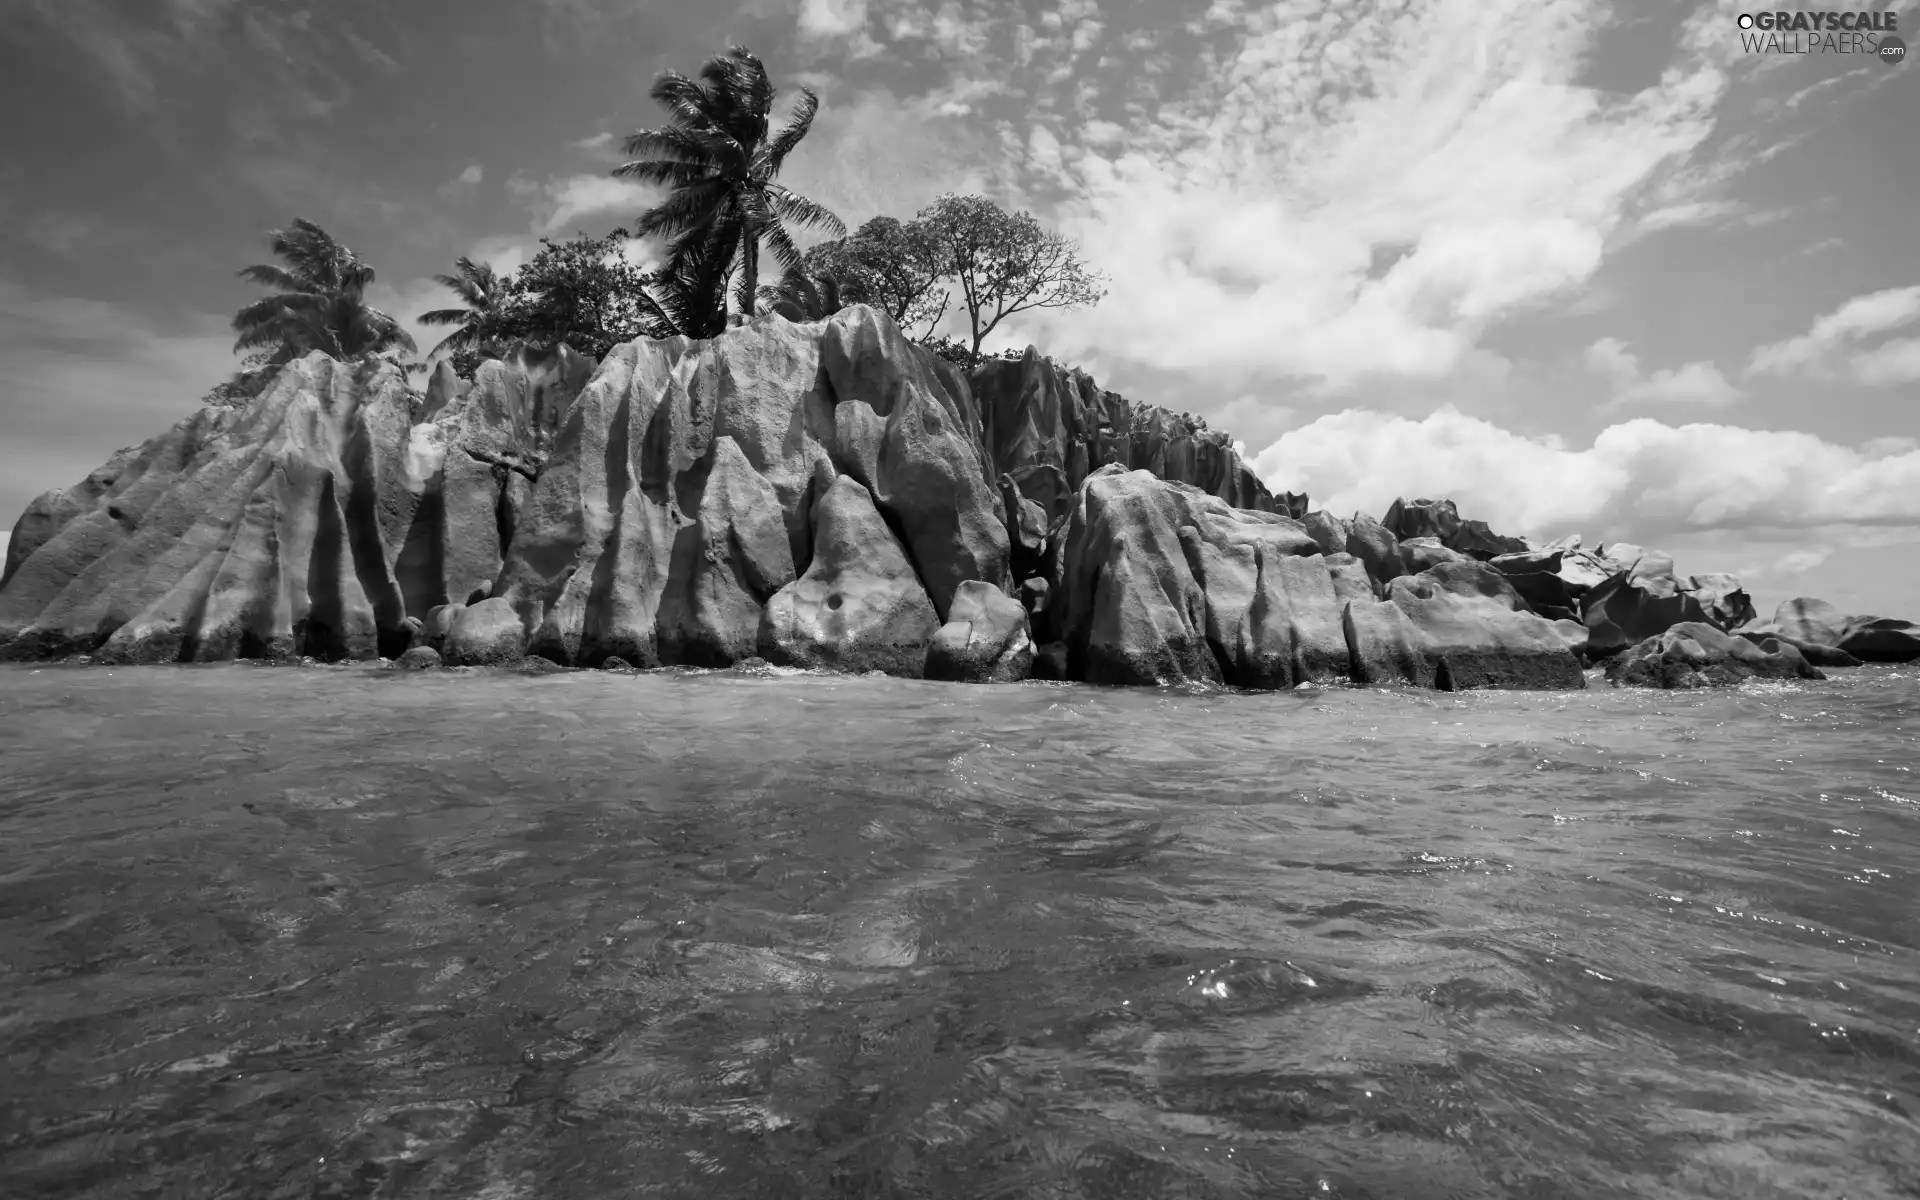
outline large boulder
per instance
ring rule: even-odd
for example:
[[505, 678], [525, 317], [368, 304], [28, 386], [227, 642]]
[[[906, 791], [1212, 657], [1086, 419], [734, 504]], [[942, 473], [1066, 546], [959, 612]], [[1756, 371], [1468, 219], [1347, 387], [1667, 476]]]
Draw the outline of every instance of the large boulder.
[[1343, 634], [1349, 651], [1351, 680], [1357, 684], [1377, 686], [1400, 685], [1431, 687], [1434, 683], [1434, 665], [1427, 652], [1427, 640], [1402, 607], [1392, 601], [1357, 598], [1348, 600], [1342, 608]]
[[1533, 612], [1553, 620], [1580, 620], [1579, 599], [1583, 591], [1576, 591], [1561, 574], [1566, 553], [1563, 548], [1505, 554], [1489, 559], [1490, 564], [1501, 573]]
[[1468, 554], [1476, 560], [1486, 561], [1501, 555], [1523, 552], [1530, 548], [1525, 539], [1500, 535], [1494, 532], [1485, 521], [1474, 519], [1463, 519], [1457, 532], [1448, 544], [1452, 548]]
[[1755, 642], [1772, 636], [1797, 648], [1809, 661], [1819, 666], [1858, 666], [1865, 662], [1904, 663], [1920, 659], [1920, 627], [1909, 621], [1864, 615], [1850, 617], [1822, 599], [1802, 597], [1782, 602], [1771, 622], [1749, 621], [1736, 631]]
[[879, 671], [908, 678], [923, 675], [930, 643], [942, 625], [904, 549], [881, 516], [866, 486], [848, 475], [838, 477], [813, 507], [813, 559], [804, 575], [777, 591], [765, 605], [758, 632], [760, 656], [775, 664], [850, 672]]
[[1857, 616], [1849, 619], [1836, 649], [1864, 662], [1883, 663], [1908, 663], [1920, 658], [1920, 627], [1910, 621], [1869, 616]]
[[1771, 640], [1793, 647], [1807, 661], [1815, 667], [1857, 667], [1863, 665], [1862, 660], [1836, 647], [1814, 642], [1801, 641], [1780, 633], [1772, 622], [1753, 622], [1732, 631], [1735, 635], [1762, 647]]
[[1735, 575], [1723, 573], [1694, 574], [1681, 583], [1682, 589], [1691, 592], [1713, 624], [1725, 631], [1732, 631], [1755, 621], [1757, 617], [1751, 598]]
[[1458, 533], [1461, 523], [1457, 508], [1453, 501], [1445, 499], [1437, 501], [1425, 498], [1410, 500], [1396, 498], [1381, 519], [1381, 524], [1403, 542], [1413, 538], [1430, 537], [1443, 544]]
[[1849, 617], [1834, 606], [1818, 598], [1798, 597], [1781, 603], [1776, 610], [1772, 624], [1781, 635], [1797, 641], [1837, 647], [1846, 633]]
[[510, 602], [501, 597], [456, 609], [440, 649], [442, 659], [448, 666], [501, 666], [519, 663], [526, 655], [527, 638], [520, 615]]
[[1349, 523], [1321, 509], [1306, 513], [1300, 522], [1324, 554], [1346, 553], [1350, 536]]
[[[1410, 539], [1430, 538], [1447, 548], [1473, 560], [1484, 561], [1500, 555], [1527, 551], [1528, 545], [1524, 539], [1504, 537], [1493, 532], [1485, 521], [1461, 519], [1453, 500], [1441, 500], [1396, 498], [1380, 522], [1404, 543]], [[1425, 568], [1415, 567], [1409, 562], [1409, 574]]]
[[1569, 648], [1567, 632], [1531, 612], [1499, 571], [1483, 562], [1442, 563], [1427, 571], [1392, 581], [1387, 598], [1404, 612], [1422, 635], [1436, 686], [1448, 690], [1490, 687], [1537, 689], [1584, 688], [1586, 679], [1579, 660]]
[[1347, 525], [1348, 535], [1344, 550], [1363, 563], [1377, 594], [1382, 594], [1389, 581], [1408, 573], [1398, 538], [1381, 524], [1365, 514], [1356, 513]]
[[1429, 536], [1418, 536], [1399, 540], [1399, 549], [1407, 574], [1418, 574], [1443, 563], [1468, 563], [1476, 561], [1472, 556], [1444, 545], [1439, 538]]
[[1583, 619], [1588, 631], [1588, 659], [1601, 659], [1640, 643], [1676, 625], [1688, 622], [1709, 623], [1708, 615], [1693, 594], [1679, 590], [1668, 573], [1633, 574], [1631, 569], [1618, 573], [1586, 595], [1583, 602]]
[[1269, 689], [1348, 674], [1340, 601], [1318, 546], [1297, 521], [1274, 514], [1237, 509], [1192, 487], [1110, 465], [1091, 475], [1081, 489], [1066, 537], [1063, 585], [1053, 597], [1055, 626], [1063, 633], [1070, 676], [1100, 683], [1142, 684], [1203, 681]]
[[1683, 622], [1640, 642], [1607, 662], [1606, 677], [1614, 685], [1675, 689], [1734, 685], [1750, 678], [1791, 679], [1825, 679], [1824, 674], [1808, 663], [1795, 647], [1770, 638], [1758, 643], [1726, 633], [1708, 622]]
[[946, 623], [937, 631], [927, 652], [925, 668], [926, 678], [970, 682], [1018, 682], [1031, 674], [1034, 656], [1026, 614], [1018, 601], [982, 581], [966, 581], [958, 588]]

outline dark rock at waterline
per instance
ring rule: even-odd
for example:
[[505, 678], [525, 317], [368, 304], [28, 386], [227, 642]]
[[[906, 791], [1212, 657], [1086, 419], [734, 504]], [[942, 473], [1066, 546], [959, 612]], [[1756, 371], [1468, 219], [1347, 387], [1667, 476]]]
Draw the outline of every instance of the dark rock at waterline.
[[867, 488], [851, 476], [840, 476], [813, 508], [813, 558], [806, 572], [769, 598], [758, 628], [759, 653], [773, 664], [851, 672], [878, 671], [917, 678], [923, 674], [929, 646], [941, 624], [901, 544], [881, 517]]
[[1052, 603], [1068, 652], [1070, 676], [1100, 683], [1211, 682], [1266, 688], [1346, 674], [1345, 645], [1333, 583], [1316, 544], [1299, 522], [1276, 514], [1237, 509], [1197, 488], [1111, 465], [1092, 474], [1081, 488], [1066, 536], [1065, 574]]
[[405, 670], [423, 670], [436, 668], [443, 665], [443, 661], [439, 653], [429, 646], [422, 645], [409, 648], [394, 662], [394, 667]]
[[526, 655], [527, 639], [521, 616], [510, 602], [503, 598], [492, 598], [455, 610], [441, 645], [441, 654], [448, 666], [502, 666], [518, 662]]
[[935, 633], [925, 660], [926, 678], [970, 682], [1016, 682], [1030, 676], [1034, 655], [1026, 614], [1019, 603], [996, 588], [978, 581], [967, 581], [957, 591], [946, 623]]
[[1846, 633], [1849, 617], [1826, 601], [1809, 597], [1798, 597], [1783, 602], [1777, 607], [1772, 624], [1779, 633], [1796, 641], [1837, 647]]
[[1868, 615], [1850, 616], [1818, 598], [1800, 597], [1781, 603], [1771, 622], [1749, 622], [1738, 630], [1749, 637], [1776, 636], [1797, 646], [1817, 665], [1850, 666], [1865, 662], [1902, 663], [1920, 660], [1920, 627], [1909, 621]]
[[[636, 672], [637, 668], [630, 662], [616, 655], [608, 655], [599, 665], [599, 670], [616, 673], [629, 673]], [[756, 660], [749, 659], [744, 661], [751, 662]]]
[[1608, 661], [1605, 675], [1614, 685], [1671, 689], [1735, 685], [1749, 678], [1820, 680], [1826, 677], [1791, 645], [1773, 638], [1756, 642], [1726, 633], [1708, 622], [1682, 622], [1635, 645]]
[[1434, 686], [1434, 663], [1428, 654], [1426, 638], [1401, 606], [1388, 600], [1350, 599], [1342, 609], [1343, 634], [1349, 653], [1351, 678], [1354, 683], [1374, 686], [1401, 685], [1428, 687]]
[[1474, 688], [1577, 689], [1585, 687], [1585, 675], [1575, 651], [1579, 634], [1532, 613], [1500, 572], [1484, 562], [1444, 562], [1422, 573], [1397, 579], [1388, 587], [1388, 599], [1404, 612], [1422, 635], [1436, 686], [1448, 691]]
[[1910, 621], [1869, 616], [1857, 616], [1850, 619], [1838, 646], [1838, 650], [1852, 655], [1864, 662], [1885, 663], [1905, 663], [1920, 659], [1920, 627]]
[[1588, 593], [1583, 602], [1584, 621], [1589, 634], [1586, 654], [1595, 660], [1615, 654], [1682, 623], [1710, 623], [1709, 617], [1693, 594], [1668, 586], [1668, 577], [1652, 574], [1637, 577], [1622, 571]]
[[1793, 647], [1811, 664], [1817, 667], [1857, 667], [1863, 665], [1862, 660], [1836, 647], [1810, 642], [1805, 642], [1777, 633], [1772, 623], [1751, 623], [1732, 632], [1758, 646], [1772, 640]]

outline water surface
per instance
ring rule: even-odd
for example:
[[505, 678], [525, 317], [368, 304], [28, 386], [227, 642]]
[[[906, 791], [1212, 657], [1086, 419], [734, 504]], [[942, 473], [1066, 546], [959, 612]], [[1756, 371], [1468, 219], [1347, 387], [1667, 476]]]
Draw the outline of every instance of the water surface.
[[1333, 690], [1253, 695], [716, 672], [524, 675], [237, 666], [0, 669], [0, 1192], [10, 1197], [485, 1197], [1445, 1198], [1920, 1197], [1920, 669], [1835, 670], [1833, 682], [1698, 693], [1463, 694]]

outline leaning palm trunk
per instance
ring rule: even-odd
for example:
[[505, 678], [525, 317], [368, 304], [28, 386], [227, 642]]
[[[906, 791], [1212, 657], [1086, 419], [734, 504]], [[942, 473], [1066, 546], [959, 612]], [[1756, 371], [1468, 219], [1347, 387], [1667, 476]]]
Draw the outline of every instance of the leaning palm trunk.
[[[635, 158], [615, 170], [614, 175], [671, 188], [665, 200], [637, 221], [635, 236], [664, 238], [669, 250], [665, 275], [675, 280], [676, 292], [659, 298], [678, 307], [691, 322], [674, 317], [682, 332], [695, 337], [711, 336], [728, 323], [728, 274], [739, 272], [731, 303], [737, 314], [749, 316], [755, 311], [762, 243], [783, 271], [800, 267], [801, 258], [788, 227], [821, 230], [840, 237], [845, 228], [831, 212], [775, 182], [786, 157], [805, 135], [819, 106], [815, 93], [803, 88], [787, 124], [777, 133], [770, 132], [769, 115], [775, 92], [759, 59], [742, 47], [736, 47], [704, 64], [699, 82], [671, 70], [658, 77], [650, 95], [668, 112], [668, 123], [659, 129], [639, 131], [627, 139], [626, 151]], [[709, 298], [688, 294], [711, 288]]]

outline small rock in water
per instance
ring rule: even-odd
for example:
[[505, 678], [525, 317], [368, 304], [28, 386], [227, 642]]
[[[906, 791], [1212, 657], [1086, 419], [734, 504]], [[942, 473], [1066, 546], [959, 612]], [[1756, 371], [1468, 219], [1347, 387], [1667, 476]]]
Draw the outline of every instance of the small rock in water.
[[429, 646], [420, 645], [407, 649], [394, 663], [395, 667], [405, 670], [421, 670], [441, 667], [442, 659], [438, 652]]
[[567, 669], [551, 660], [537, 655], [523, 658], [512, 667], [516, 672], [524, 674], [548, 674], [562, 672]]
[[617, 655], [607, 656], [600, 665], [600, 670], [615, 672], [634, 672], [638, 669], [629, 661]]

